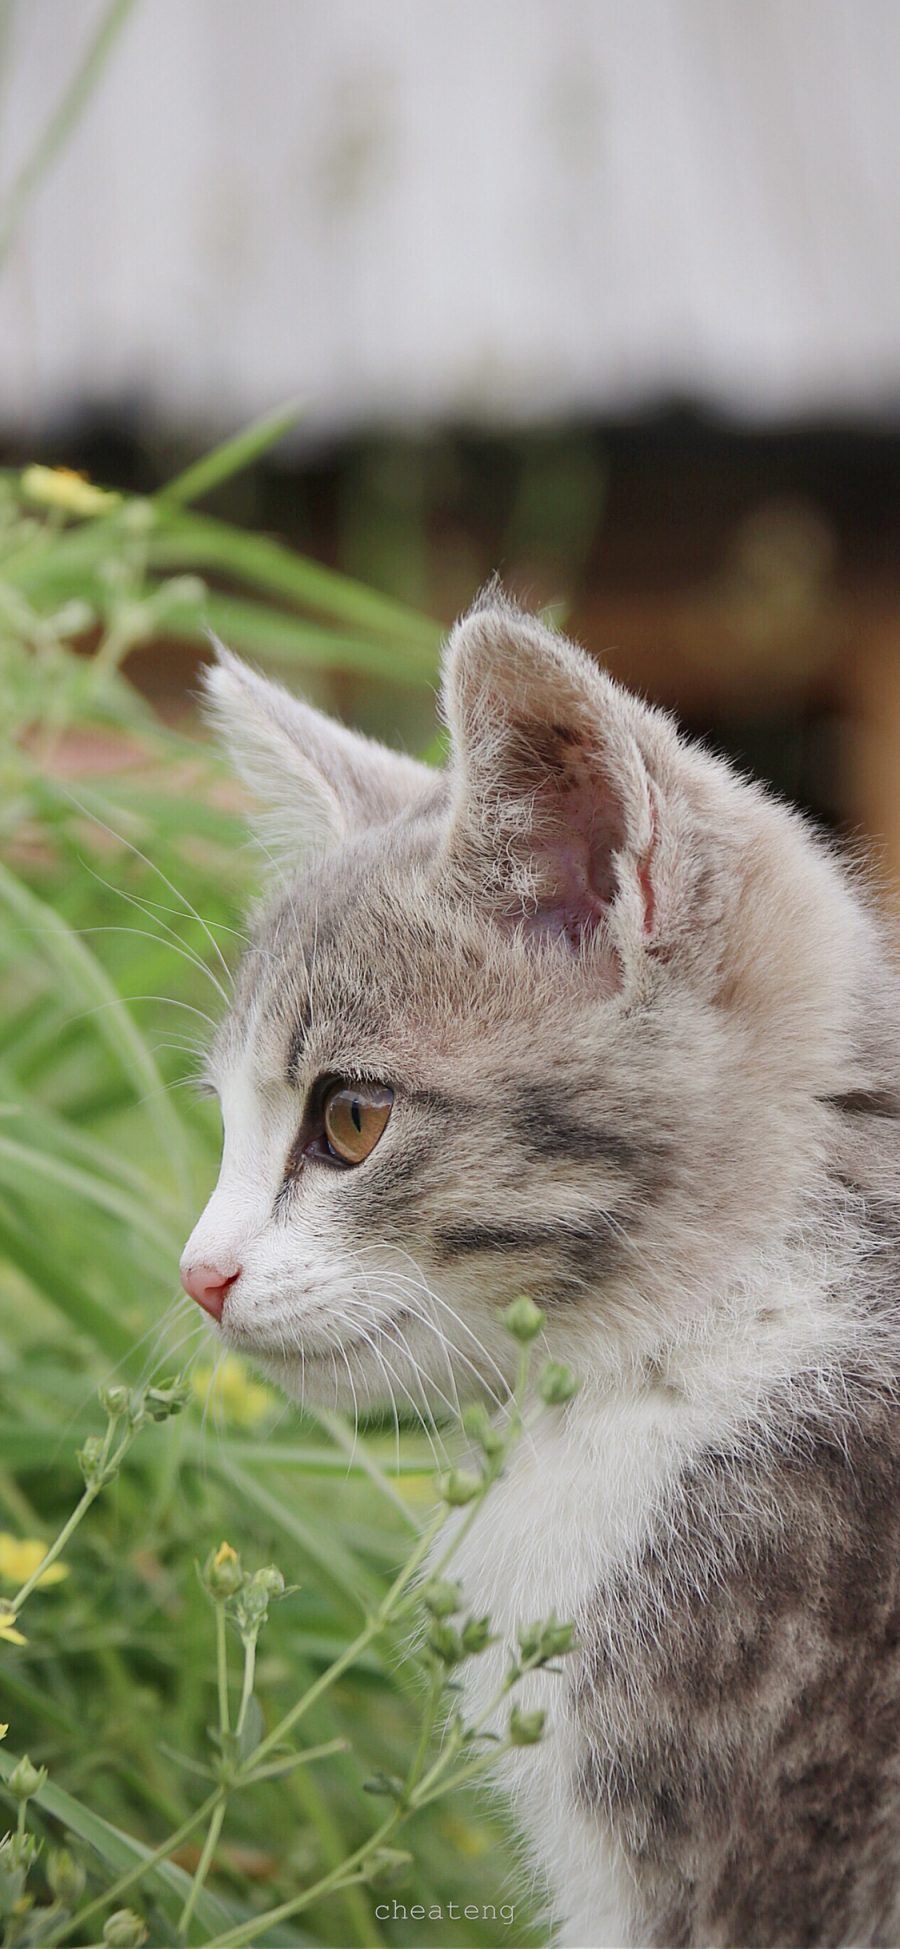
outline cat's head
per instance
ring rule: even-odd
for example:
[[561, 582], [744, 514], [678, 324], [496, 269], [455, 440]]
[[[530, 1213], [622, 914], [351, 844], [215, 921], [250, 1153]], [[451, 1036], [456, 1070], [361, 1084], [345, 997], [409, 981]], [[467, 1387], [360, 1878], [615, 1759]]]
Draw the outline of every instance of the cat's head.
[[226, 1131], [220, 1180], [184, 1251], [183, 1276], [228, 1345], [251, 1352], [289, 1392], [322, 1400], [435, 1407], [479, 1388], [499, 1390], [510, 1362], [501, 1309], [523, 1291], [545, 1307], [550, 1347], [583, 1367], [627, 1346], [650, 1350], [788, 1219], [806, 1163], [798, 1110], [846, 1078], [842, 996], [852, 979], [855, 909], [830, 861], [793, 815], [680, 738], [670, 720], [615, 685], [584, 652], [493, 595], [454, 629], [445, 655], [444, 700], [452, 748], [447, 772], [436, 773], [341, 728], [224, 652], [206, 676], [212, 713], [241, 774], [264, 804], [280, 855], [210, 1061]]

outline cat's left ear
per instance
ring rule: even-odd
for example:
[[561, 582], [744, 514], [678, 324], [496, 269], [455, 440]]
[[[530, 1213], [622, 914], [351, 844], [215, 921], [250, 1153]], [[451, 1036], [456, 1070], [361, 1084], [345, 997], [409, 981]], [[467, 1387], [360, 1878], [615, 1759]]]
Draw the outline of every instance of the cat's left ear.
[[502, 922], [579, 947], [597, 933], [624, 951], [657, 944], [666, 928], [673, 879], [668, 783], [679, 741], [668, 721], [620, 688], [582, 650], [494, 595], [459, 622], [449, 641], [445, 667], [444, 706], [453, 741], [456, 792], [450, 854], [456, 871]]
[[358, 831], [384, 824], [434, 786], [434, 774], [426, 767], [340, 725], [247, 665], [213, 638], [216, 662], [205, 667], [202, 678], [206, 711], [241, 778], [261, 804], [263, 832], [282, 854], [328, 849]]

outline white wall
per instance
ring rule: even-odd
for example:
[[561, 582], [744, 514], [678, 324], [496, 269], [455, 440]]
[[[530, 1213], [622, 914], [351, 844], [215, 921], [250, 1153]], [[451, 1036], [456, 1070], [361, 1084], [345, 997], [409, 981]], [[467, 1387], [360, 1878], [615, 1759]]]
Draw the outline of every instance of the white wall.
[[[900, 400], [900, 13], [899, 0], [140, 0], [66, 155], [40, 191], [0, 275], [0, 427], [45, 425], [76, 402], [139, 403], [159, 417], [228, 426], [299, 392], [315, 425], [342, 427], [387, 416], [537, 417], [570, 408], [617, 409], [678, 390], [750, 415], [822, 406], [848, 411], [894, 409]], [[18, 0], [0, 108], [0, 182], [11, 181], [103, 9], [95, 0]]]

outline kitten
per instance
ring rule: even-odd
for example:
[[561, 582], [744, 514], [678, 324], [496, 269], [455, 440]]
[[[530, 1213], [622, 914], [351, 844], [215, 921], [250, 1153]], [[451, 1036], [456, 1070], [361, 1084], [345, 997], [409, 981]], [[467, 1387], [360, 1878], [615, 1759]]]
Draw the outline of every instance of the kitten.
[[[341, 729], [224, 653], [207, 678], [212, 710], [241, 773], [268, 806], [285, 864], [261, 911], [212, 1060], [226, 1127], [221, 1179], [184, 1252], [185, 1283], [215, 1317], [224, 1343], [252, 1354], [287, 1391], [366, 1409], [395, 1396], [440, 1410], [459, 1395], [502, 1395], [511, 1373], [501, 1308], [524, 1291], [546, 1309], [545, 1347], [582, 1376], [581, 1391], [522, 1444], [461, 1551], [467, 1599], [511, 1641], [518, 1623], [549, 1613], [576, 1620], [581, 1648], [558, 1678], [535, 1674], [522, 1706], [547, 1705], [552, 1729], [540, 1747], [509, 1757], [507, 1779], [568, 1945], [896, 1945], [900, 1940], [900, 1437], [894, 1407], [899, 1363], [896, 985], [878, 925], [859, 890], [801, 818], [680, 737], [670, 719], [620, 689], [582, 652], [492, 594], [452, 632], [444, 670], [451, 762], [442, 776]], [[470, 1708], [479, 1711], [505, 1662], [502, 1649], [472, 1663]]]

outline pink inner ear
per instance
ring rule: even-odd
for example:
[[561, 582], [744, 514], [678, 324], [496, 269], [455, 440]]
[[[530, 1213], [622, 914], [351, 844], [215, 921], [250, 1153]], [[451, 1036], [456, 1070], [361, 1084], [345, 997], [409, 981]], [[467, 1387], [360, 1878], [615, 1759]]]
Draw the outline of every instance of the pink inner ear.
[[651, 827], [650, 839], [646, 850], [639, 863], [638, 876], [644, 899], [644, 931], [649, 936], [653, 934], [656, 912], [656, 898], [651, 872], [655, 853], [657, 834], [657, 816], [655, 802], [651, 791], [650, 807]]
[[[553, 726], [548, 734], [556, 764], [543, 777], [534, 795], [534, 819], [529, 848], [537, 879], [537, 906], [524, 918], [527, 932], [566, 940], [573, 949], [598, 930], [618, 891], [614, 856], [625, 846], [625, 816], [620, 800], [602, 770], [600, 756], [576, 735]], [[651, 841], [637, 869], [643, 894], [645, 932], [651, 933], [656, 909], [651, 873], [656, 831], [654, 817]]]

